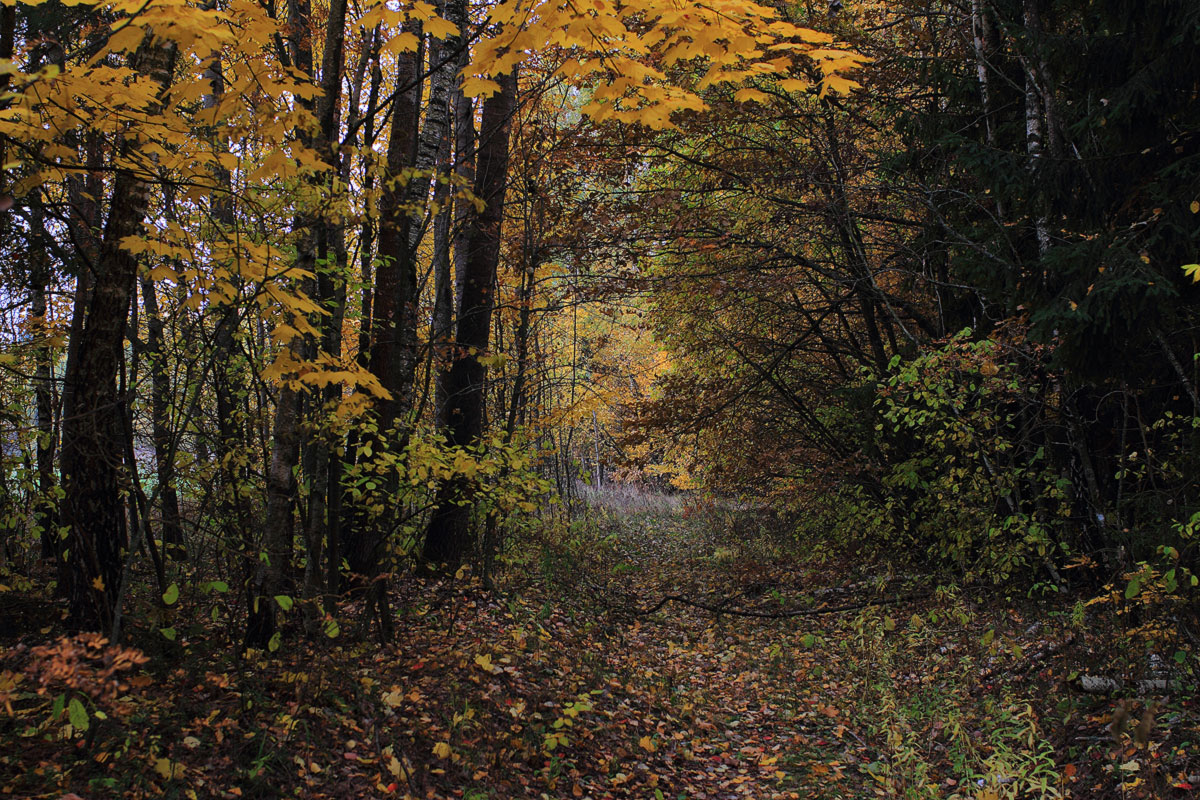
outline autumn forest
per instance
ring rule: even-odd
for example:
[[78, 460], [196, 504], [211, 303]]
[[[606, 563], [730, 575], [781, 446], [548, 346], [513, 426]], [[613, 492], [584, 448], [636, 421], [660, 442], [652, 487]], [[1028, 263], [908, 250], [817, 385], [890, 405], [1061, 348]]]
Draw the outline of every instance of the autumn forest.
[[33, 798], [779, 798], [1186, 798], [1200, 794], [1200, 128], [1200, 3], [1175, 0], [0, 0], [0, 795]]

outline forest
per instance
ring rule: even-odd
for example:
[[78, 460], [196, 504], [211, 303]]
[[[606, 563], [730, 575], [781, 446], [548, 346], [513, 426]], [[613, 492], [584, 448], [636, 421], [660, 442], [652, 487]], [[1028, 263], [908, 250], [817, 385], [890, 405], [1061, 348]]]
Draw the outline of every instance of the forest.
[[1200, 797], [1200, 58], [1200, 2], [1166, 0], [0, 0], [0, 795], [24, 798], [589, 798], [593, 800], [1171, 798]]

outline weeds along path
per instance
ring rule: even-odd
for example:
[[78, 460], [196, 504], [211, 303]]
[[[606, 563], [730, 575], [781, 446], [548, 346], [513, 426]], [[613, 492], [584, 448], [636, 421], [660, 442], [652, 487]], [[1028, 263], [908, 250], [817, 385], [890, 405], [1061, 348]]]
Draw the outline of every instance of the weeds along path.
[[[1147, 700], [1082, 695], [1067, 685], [1072, 672], [1144, 661], [1146, 643], [1123, 631], [1125, 651], [1115, 650], [1102, 626], [1117, 617], [1109, 607], [1037, 608], [996, 597], [978, 606], [944, 590], [910, 602], [870, 605], [911, 589], [860, 564], [798, 550], [752, 513], [715, 508], [686, 511], [666, 504], [657, 509], [596, 511], [567, 530], [513, 548], [498, 592], [487, 593], [469, 575], [453, 581], [396, 580], [396, 641], [382, 648], [357, 631], [353, 613], [343, 618], [343, 637], [313, 642], [291, 632], [280, 651], [231, 662], [218, 629], [183, 629], [181, 643], [166, 643], [148, 631], [140, 643], [152, 659], [137, 675], [96, 700], [86, 737], [55, 722], [50, 706], [57, 690], [46, 672], [59, 656], [16, 649], [5, 660], [0, 696], [13, 707], [0, 721], [0, 740], [20, 745], [0, 748], [0, 795], [22, 797], [320, 798], [701, 800], [895, 797], [939, 799], [1188, 797], [1199, 766], [1194, 671], [1180, 668], [1181, 693]], [[785, 612], [805, 612], [781, 619], [744, 616]], [[669, 594], [685, 599], [645, 612]]]
[[1164, 797], [1191, 791], [1199, 769], [1194, 671], [1180, 670], [1175, 695], [1150, 699], [1087, 696], [1071, 687], [1073, 675], [1145, 659], [1146, 643], [1104, 623], [1115, 618], [1109, 606], [1090, 613], [1084, 603], [1042, 605], [993, 596], [986, 607], [967, 601], [952, 590], [922, 592], [864, 566], [802, 551], [769, 526], [769, 516], [713, 507], [601, 514], [584, 527], [565, 560], [563, 580], [591, 600], [589, 631], [581, 659], [596, 686], [587, 712], [552, 763], [572, 773], [571, 794], [595, 797], [758, 798], [957, 798]]

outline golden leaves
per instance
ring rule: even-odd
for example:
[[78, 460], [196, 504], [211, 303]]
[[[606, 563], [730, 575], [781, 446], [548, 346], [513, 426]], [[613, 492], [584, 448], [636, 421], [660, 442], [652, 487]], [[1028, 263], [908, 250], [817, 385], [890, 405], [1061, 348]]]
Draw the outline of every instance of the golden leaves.
[[745, 87], [735, 92], [734, 99], [737, 102], [764, 102], [770, 99], [771, 96], [760, 90], [749, 87]]
[[462, 80], [461, 89], [464, 95], [468, 97], [490, 97], [500, 90], [500, 84], [494, 80], [477, 76], [473, 76]]
[[861, 88], [861, 84], [855, 81], [836, 75], [829, 75], [822, 82], [820, 96], [824, 96], [830, 92], [837, 94], [848, 94], [852, 89]]
[[[673, 127], [672, 114], [708, 108], [697, 92], [719, 83], [742, 83], [755, 76], [778, 80], [785, 91], [805, 91], [809, 84], [790, 75], [796, 57], [811, 56], [825, 78], [821, 91], [843, 93], [859, 85], [839, 74], [861, 65], [866, 59], [848, 51], [819, 46], [832, 44], [834, 37], [780, 20], [774, 8], [738, 0], [686, 0], [666, 6], [647, 0], [617, 3], [613, 0], [593, 0], [585, 5], [530, 0], [505, 0], [491, 9], [488, 23], [502, 31], [477, 43], [463, 88], [469, 96], [487, 96], [498, 88], [489, 78], [508, 72], [531, 53], [553, 48], [566, 55], [554, 74], [575, 84], [587, 84], [592, 95], [582, 111], [598, 122], [609, 120], [660, 129]], [[668, 77], [662, 69], [694, 62], [708, 65], [701, 79], [686, 84]], [[742, 86], [736, 95], [739, 101], [767, 102], [769, 95], [761, 88]]]

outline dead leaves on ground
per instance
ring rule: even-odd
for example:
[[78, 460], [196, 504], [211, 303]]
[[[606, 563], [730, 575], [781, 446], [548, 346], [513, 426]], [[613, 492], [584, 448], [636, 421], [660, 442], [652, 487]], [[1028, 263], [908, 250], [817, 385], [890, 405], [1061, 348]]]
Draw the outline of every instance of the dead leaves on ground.
[[1074, 635], [1064, 618], [1027, 619], [1014, 610], [987, 611], [951, 594], [905, 606], [794, 620], [737, 620], [677, 606], [640, 620], [610, 609], [621, 598], [679, 591], [729, 597], [764, 608], [834, 594], [839, 583], [870, 592], [851, 564], [832, 567], [708, 556], [710, 533], [679, 519], [634, 519], [637, 533], [621, 543], [606, 599], [578, 583], [576, 591], [547, 575], [493, 596], [467, 581], [438, 584], [406, 579], [392, 601], [398, 614], [395, 644], [385, 648], [342, 640], [290, 646], [274, 656], [230, 663], [189, 651], [177, 668], [121, 659], [119, 691], [103, 699], [113, 712], [85, 735], [67, 728], [66, 706], [53, 717], [49, 689], [38, 694], [19, 652], [5, 662], [0, 738], [19, 745], [0, 754], [0, 791], [20, 796], [247, 797], [363, 798], [687, 798], [691, 800], [911, 797], [970, 798], [1036, 796], [1040, 780], [1046, 797], [1186, 797], [1200, 764], [1185, 743], [1199, 716], [1193, 700], [1150, 705], [1068, 695], [1067, 677], [1104, 644], [1094, 633]]

